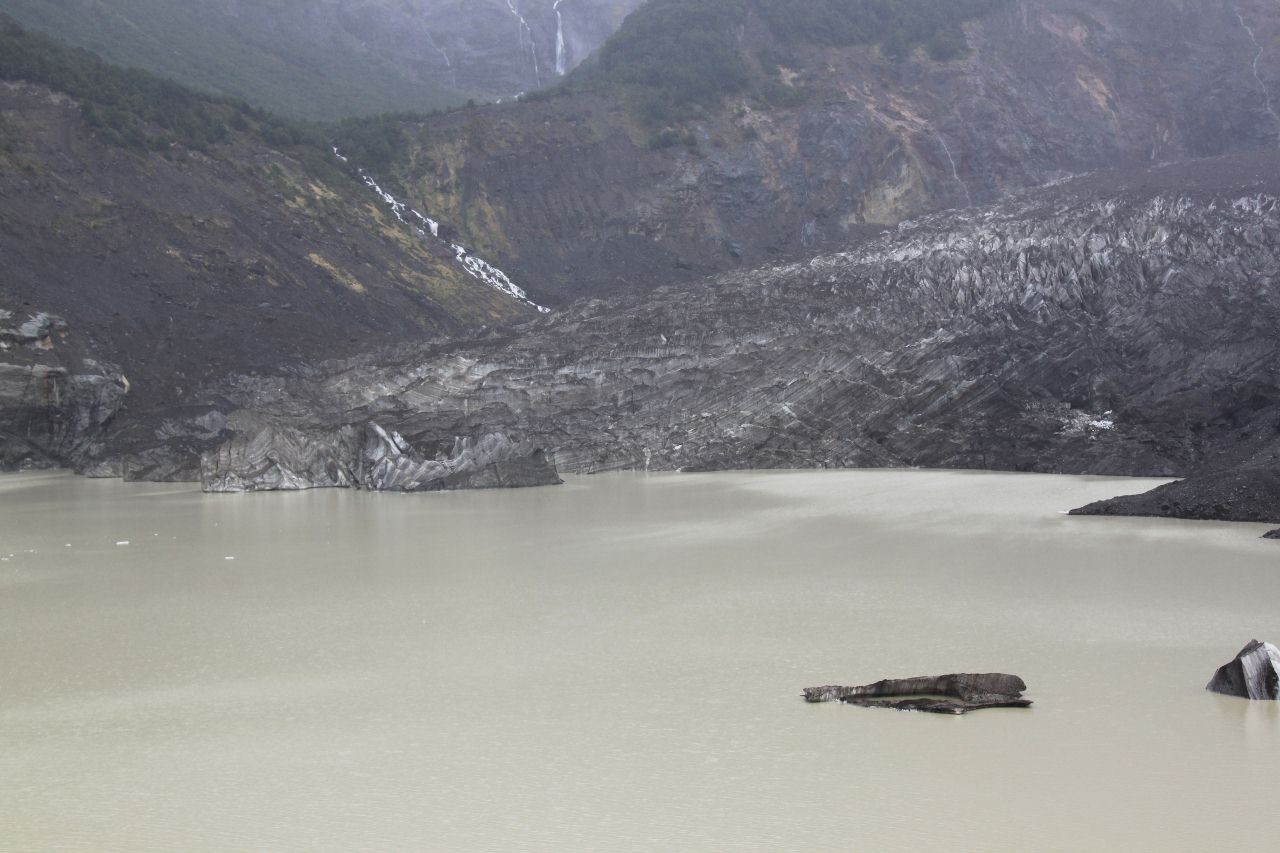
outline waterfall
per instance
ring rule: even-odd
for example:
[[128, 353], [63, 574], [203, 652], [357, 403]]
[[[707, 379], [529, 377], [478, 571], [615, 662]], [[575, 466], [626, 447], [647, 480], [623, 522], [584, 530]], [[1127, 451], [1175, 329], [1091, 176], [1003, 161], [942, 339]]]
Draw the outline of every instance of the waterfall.
[[518, 0], [506, 0], [509, 9], [518, 21], [518, 39], [519, 47], [523, 51], [525, 44], [525, 34], [528, 33], [528, 41], [536, 85], [541, 87], [541, 79], [537, 51], [532, 30], [519, 10]]
[[444, 48], [440, 47], [433, 37], [429, 30], [424, 30], [428, 42], [432, 49], [439, 53], [443, 59], [451, 78], [451, 86], [456, 89], [458, 85], [456, 71], [449, 56]]
[[565, 0], [555, 0], [553, 7], [556, 16], [557, 24], [555, 61], [555, 70], [557, 75], [563, 76], [567, 73], [566, 48], [562, 14], [560, 10], [561, 3]]
[[1232, 8], [1240, 24], [1247, 34], [1257, 51], [1252, 63], [1252, 72], [1254, 77], [1264, 94], [1266, 109], [1277, 126], [1277, 141], [1280, 145], [1280, 116], [1274, 106], [1270, 90], [1262, 78], [1259, 71], [1259, 63], [1264, 54], [1264, 48], [1258, 41], [1253, 31], [1247, 24], [1238, 9]]
[[959, 175], [957, 165], [948, 144], [943, 136], [939, 133], [935, 133], [935, 136], [941, 145], [947, 157], [951, 167], [953, 177], [956, 182], [960, 184], [966, 196], [967, 206], [973, 207], [973, 199], [967, 184]]
[[[471, 276], [544, 314], [550, 314], [550, 309], [532, 302], [528, 297], [527, 292], [512, 282], [505, 272], [471, 253], [461, 244], [450, 242], [448, 247], [453, 251], [455, 260]], [[440, 239], [440, 223], [416, 210], [411, 208], [381, 187], [373, 177], [367, 174], [363, 168], [357, 168], [357, 173], [363, 183], [385, 203], [399, 222], [413, 229], [420, 238]], [[333, 153], [342, 163], [348, 163], [350, 159], [341, 154], [337, 146], [332, 146]], [[413, 217], [413, 222], [406, 218], [406, 214]]]

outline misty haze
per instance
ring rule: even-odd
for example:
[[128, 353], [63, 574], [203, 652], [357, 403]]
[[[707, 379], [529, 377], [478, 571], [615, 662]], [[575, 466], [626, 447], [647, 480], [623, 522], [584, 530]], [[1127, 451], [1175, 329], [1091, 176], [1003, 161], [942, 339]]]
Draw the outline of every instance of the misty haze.
[[1262, 0], [0, 0], [0, 851], [334, 850], [473, 851], [963, 850], [1182, 851], [1271, 849], [1267, 795], [1280, 776], [1280, 132], [1280, 2]]

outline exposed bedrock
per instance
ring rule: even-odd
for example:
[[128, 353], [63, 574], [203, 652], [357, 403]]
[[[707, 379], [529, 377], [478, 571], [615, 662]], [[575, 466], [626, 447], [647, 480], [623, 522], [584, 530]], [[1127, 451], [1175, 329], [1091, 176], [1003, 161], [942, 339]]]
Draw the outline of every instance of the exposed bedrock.
[[1280, 649], [1273, 644], [1251, 640], [1232, 661], [1219, 668], [1205, 689], [1214, 692], [1254, 700], [1280, 700]]
[[1213, 473], [1166, 485], [1146, 493], [1100, 501], [1072, 511], [1076, 515], [1107, 515], [1163, 517], [1188, 519], [1275, 523], [1280, 521], [1280, 466], [1245, 466], [1235, 469]]
[[954, 674], [939, 676], [884, 680], [868, 685], [850, 687], [832, 686], [809, 688], [804, 691], [805, 701], [812, 703], [835, 701], [867, 707], [879, 707], [953, 714], [963, 714], [973, 710], [1000, 707], [1028, 707], [1033, 703], [1022, 696], [1027, 687], [1021, 678], [1009, 674], [989, 673], [985, 674]]

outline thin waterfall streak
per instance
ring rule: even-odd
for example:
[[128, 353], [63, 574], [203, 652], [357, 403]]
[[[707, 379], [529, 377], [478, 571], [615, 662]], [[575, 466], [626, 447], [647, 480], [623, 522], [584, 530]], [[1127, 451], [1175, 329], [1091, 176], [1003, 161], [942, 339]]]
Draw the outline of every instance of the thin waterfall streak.
[[[526, 291], [515, 284], [505, 272], [473, 254], [460, 244], [449, 241], [445, 241], [454, 254], [455, 260], [468, 275], [544, 314], [551, 313], [549, 309], [530, 300]], [[440, 240], [440, 223], [409, 207], [386, 190], [362, 168], [357, 167], [356, 171], [362, 182], [386, 204], [399, 222], [411, 228], [422, 239], [431, 238]], [[337, 146], [332, 146], [333, 155], [346, 165], [350, 159], [341, 154]], [[412, 216], [414, 221], [407, 218], [406, 214]]]
[[1270, 90], [1262, 78], [1259, 69], [1259, 63], [1264, 55], [1265, 49], [1258, 41], [1253, 31], [1248, 25], [1239, 10], [1233, 7], [1234, 12], [1240, 24], [1257, 50], [1251, 66], [1253, 75], [1264, 95], [1266, 109], [1276, 124], [1277, 143], [1280, 147], [1280, 116], [1274, 106]]
[[553, 7], [556, 16], [557, 24], [555, 67], [557, 75], [564, 76], [567, 71], [567, 65], [566, 46], [563, 23], [563, 15], [559, 8], [563, 0], [555, 0]]
[[959, 183], [965, 193], [967, 206], [973, 207], [973, 199], [967, 184], [959, 175], [957, 164], [945, 139], [940, 133], [934, 133], [946, 155], [950, 164], [954, 180]]
[[429, 29], [424, 31], [430, 47], [440, 54], [444, 60], [451, 79], [451, 85], [455, 90], [458, 86], [456, 70], [453, 65], [450, 58], [447, 53], [434, 39]]
[[522, 52], [525, 45], [525, 34], [528, 33], [528, 41], [533, 70], [535, 75], [536, 86], [541, 87], [541, 77], [536, 45], [532, 30], [519, 10], [518, 0], [506, 0], [509, 9], [518, 22], [518, 46]]

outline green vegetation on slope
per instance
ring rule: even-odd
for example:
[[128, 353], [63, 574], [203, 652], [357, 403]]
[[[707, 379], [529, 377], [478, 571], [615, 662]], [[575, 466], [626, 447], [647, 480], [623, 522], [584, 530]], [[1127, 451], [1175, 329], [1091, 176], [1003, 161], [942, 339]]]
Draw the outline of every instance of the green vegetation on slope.
[[300, 40], [279, 39], [253, 31], [248, 24], [217, 8], [217, 4], [192, 0], [0, 0], [0, 11], [9, 13], [25, 27], [36, 29], [93, 52], [116, 64], [144, 69], [200, 89], [299, 119], [329, 120], [394, 111], [429, 111], [457, 104], [461, 98], [357, 46], [327, 45], [323, 47]]
[[[889, 57], [901, 60], [917, 48], [924, 48], [933, 59], [946, 62], [968, 53], [962, 23], [985, 13], [1008, 0], [650, 0], [630, 16], [594, 59], [572, 75], [567, 85], [585, 87], [618, 86], [630, 92], [641, 119], [651, 128], [682, 121], [734, 94], [750, 90], [772, 101], [787, 95], [761, 69], [787, 62], [801, 45], [832, 47], [876, 45]], [[741, 43], [748, 22], [758, 22], [766, 27], [773, 40], [754, 56]]]
[[114, 67], [86, 51], [70, 48], [42, 34], [26, 31], [11, 19], [0, 14], [0, 79], [37, 83], [69, 95], [79, 101], [86, 121], [105, 142], [137, 150], [168, 150], [173, 142], [199, 151], [227, 139], [232, 130], [259, 132], [267, 141], [281, 146], [307, 143], [319, 148], [323, 141], [315, 129], [268, 115], [233, 101], [206, 96], [148, 72]]

